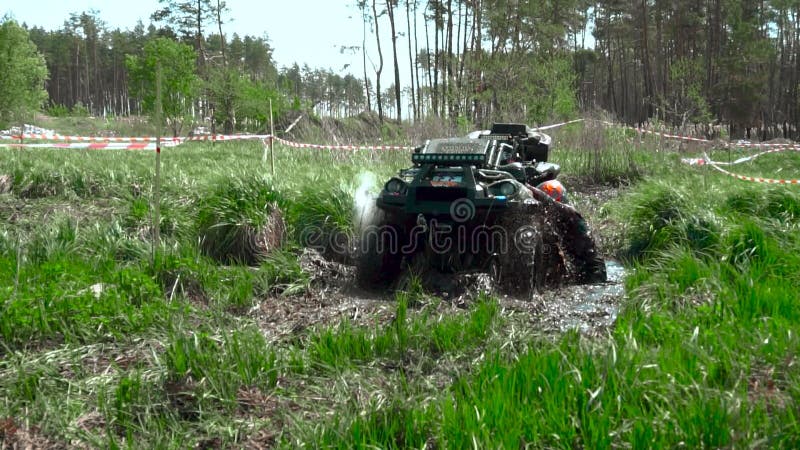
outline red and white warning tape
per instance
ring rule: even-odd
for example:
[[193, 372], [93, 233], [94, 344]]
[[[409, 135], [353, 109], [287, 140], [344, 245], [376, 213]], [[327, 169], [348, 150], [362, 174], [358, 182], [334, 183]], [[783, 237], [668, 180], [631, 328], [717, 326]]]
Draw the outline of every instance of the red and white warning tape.
[[726, 162], [706, 160], [705, 158], [682, 158], [681, 162], [691, 165], [698, 165], [711, 164], [711, 163], [722, 166], [736, 165], [753, 160], [764, 155], [788, 151], [800, 151], [800, 146], [794, 146], [790, 147], [786, 146], [764, 151], [750, 156], [739, 158], [733, 161]]
[[[154, 142], [158, 139], [155, 137], [123, 137], [71, 136], [52, 134], [24, 134], [20, 137], [19, 135], [11, 136], [2, 136], [3, 139], [43, 140], [67, 142], [100, 142], [107, 143], [150, 142]], [[207, 141], [224, 141], [268, 138], [270, 135], [197, 135], [185, 137], [162, 137], [160, 141], [164, 142]]]
[[559, 123], [545, 126], [534, 128], [532, 129], [538, 131], [556, 128], [559, 127], [574, 123], [582, 122], [585, 120], [583, 119], [574, 119], [576, 120], [572, 120], [565, 122]]
[[[121, 143], [154, 142], [158, 139], [155, 137], [119, 137], [79, 136], [71, 136], [52, 134], [24, 134], [21, 136], [17, 135], [13, 136], [4, 136], [5, 139], [24, 140], [44, 140], [66, 142], [88, 142], [111, 143]], [[175, 142], [179, 142], [185, 138], [170, 138], [162, 137], [162, 142], [170, 141]]]
[[267, 139], [271, 137], [270, 135], [196, 135], [183, 138], [178, 138], [184, 141], [229, 141], [238, 140], [261, 139]]
[[[5, 146], [26, 147], [81, 148], [140, 148], [139, 143], [156, 143], [157, 137], [108, 137], [26, 133], [21, 135], [0, 135], [0, 140], [17, 140], [54, 141], [70, 143], [69, 145], [59, 144], [29, 144], [24, 142], [17, 144], [0, 144]], [[341, 150], [411, 150], [415, 147], [392, 145], [334, 145], [298, 143], [275, 137], [274, 139], [285, 145], [295, 148], [303, 148]], [[190, 141], [228, 141], [258, 139], [265, 140], [271, 138], [271, 135], [196, 135], [187, 137], [162, 138], [161, 142], [166, 146], [173, 146]], [[565, 122], [534, 128], [536, 130], [545, 130], [583, 121], [585, 119], [578, 119]], [[81, 145], [73, 145], [73, 143], [86, 143], [125, 144], [125, 147], [107, 146], [100, 145], [89, 147]]]
[[729, 144], [729, 146], [746, 148], [748, 147], [762, 148], [769, 148], [774, 147], [781, 148], [792, 147], [796, 147], [799, 145], [796, 143], [760, 143], [740, 142]]
[[[151, 150], [156, 149], [156, 143], [141, 142], [139, 143], [52, 143], [20, 144], [16, 143], [0, 144], [0, 147], [25, 148], [44, 148], [67, 149], [84, 149], [97, 150], [101, 149], [116, 150]], [[162, 142], [162, 147], [174, 147], [179, 144], [167, 141], [169, 142]]]
[[348, 150], [352, 151], [359, 150], [413, 150], [414, 147], [404, 146], [385, 145], [381, 146], [365, 146], [343, 145], [326, 145], [314, 144], [298, 143], [275, 137], [274, 139], [284, 145], [295, 148], [329, 149], [330, 150]]
[[745, 176], [730, 172], [724, 169], [718, 165], [714, 162], [710, 160], [707, 155], [704, 155], [707, 162], [714, 168], [722, 173], [737, 179], [747, 181], [760, 183], [775, 184], [800, 184], [800, 180], [796, 179], [777, 179], [757, 177]]
[[705, 139], [688, 136], [676, 135], [665, 133], [655, 131], [641, 128], [632, 128], [637, 132], [650, 134], [659, 136], [671, 139], [683, 140], [688, 141], [710, 143], [714, 141], [712, 141]]
[[731, 142], [717, 141], [683, 135], [673, 134], [636, 127], [630, 127], [606, 121], [591, 119], [586, 119], [586, 121], [591, 121], [603, 124], [609, 126], [618, 126], [632, 130], [640, 133], [644, 133], [671, 139], [713, 144], [717, 143], [726, 148], [794, 148], [800, 146], [796, 143], [762, 143], [740, 142]]

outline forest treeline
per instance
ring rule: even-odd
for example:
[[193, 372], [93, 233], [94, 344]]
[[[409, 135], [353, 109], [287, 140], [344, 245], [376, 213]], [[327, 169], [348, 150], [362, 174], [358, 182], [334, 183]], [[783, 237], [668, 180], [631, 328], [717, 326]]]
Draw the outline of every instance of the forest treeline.
[[[306, 65], [278, 68], [272, 56], [273, 46], [265, 36], [241, 36], [227, 29], [230, 10], [222, 0], [162, 0], [147, 26], [140, 22], [130, 30], [109, 29], [95, 12], [73, 13], [60, 29], [27, 28], [31, 40], [44, 56], [48, 70], [46, 107], [52, 114], [83, 111], [96, 115], [147, 114], [148, 80], [136, 75], [137, 63], [147, 59], [148, 42], [166, 39], [191, 50], [193, 80], [175, 94], [179, 110], [173, 119], [190, 117], [198, 124], [208, 117], [226, 131], [264, 127], [267, 98], [272, 100], [278, 116], [294, 110], [312, 111], [319, 116], [345, 117], [372, 110], [383, 119], [424, 120], [434, 117], [481, 127], [489, 121], [518, 120], [535, 123], [571, 117], [581, 112], [601, 110], [628, 124], [655, 121], [671, 126], [701, 124], [726, 126], [733, 137], [759, 131], [765, 137], [796, 137], [800, 122], [798, 87], [800, 80], [800, 0], [764, 0], [749, 2], [732, 0], [353, 0], [364, 20], [363, 45], [358, 49], [365, 65], [356, 75], [344, 75]], [[381, 86], [384, 73], [394, 82]]]

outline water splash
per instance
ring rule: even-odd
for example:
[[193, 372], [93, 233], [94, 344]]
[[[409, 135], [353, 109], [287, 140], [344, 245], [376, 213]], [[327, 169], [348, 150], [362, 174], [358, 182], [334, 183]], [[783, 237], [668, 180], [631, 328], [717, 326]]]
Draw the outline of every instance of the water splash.
[[354, 195], [354, 222], [357, 230], [361, 230], [366, 226], [372, 223], [377, 210], [375, 203], [375, 197], [377, 193], [378, 178], [373, 172], [361, 172], [358, 176], [358, 183]]

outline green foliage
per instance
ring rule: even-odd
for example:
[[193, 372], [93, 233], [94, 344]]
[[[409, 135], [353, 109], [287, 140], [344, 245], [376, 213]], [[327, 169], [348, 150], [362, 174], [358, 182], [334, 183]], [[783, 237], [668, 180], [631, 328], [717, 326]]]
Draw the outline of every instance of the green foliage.
[[287, 212], [287, 218], [291, 224], [292, 233], [297, 241], [303, 244], [318, 244], [314, 239], [322, 240], [321, 244], [327, 244], [332, 236], [338, 233], [348, 235], [353, 231], [353, 212], [355, 208], [353, 196], [350, 189], [344, 185], [330, 185], [329, 183], [319, 182], [301, 187], [296, 195], [300, 201], [292, 202]]
[[[285, 249], [281, 249], [270, 253], [262, 262], [259, 268], [259, 277], [270, 290], [271, 292], [278, 293], [285, 296], [300, 294], [306, 291], [310, 284], [312, 274], [306, 273], [302, 268], [299, 262], [297, 255]], [[262, 289], [261, 294], [267, 294]]]
[[[527, 55], [523, 58], [516, 54], [495, 54], [491, 60], [487, 59], [481, 67], [490, 89], [474, 94], [475, 99], [484, 102], [491, 102], [495, 107], [491, 121], [497, 122], [508, 121], [524, 121], [532, 125], [545, 123], [558, 120], [574, 118], [578, 111], [575, 88], [575, 77], [571, 56], [555, 55]], [[510, 72], [509, 67], [515, 68]]]
[[675, 87], [671, 92], [671, 96], [663, 101], [661, 107], [665, 109], [674, 109], [675, 116], [681, 116], [684, 123], [709, 123], [712, 119], [711, 111], [705, 92], [705, 69], [703, 60], [699, 58], [690, 59], [686, 58], [674, 62], [670, 67], [670, 78]]
[[[295, 242], [250, 267], [222, 265], [202, 254], [196, 230], [202, 216], [210, 223], [237, 222], [263, 223], [263, 204], [278, 203], [293, 230], [314, 226], [343, 231], [351, 227], [351, 195], [366, 165], [382, 178], [407, 162], [408, 154], [367, 152], [339, 153], [278, 147], [275, 155], [280, 177], [265, 176], [260, 143], [193, 144], [163, 153], [165, 209], [173, 215], [154, 256], [148, 231], [152, 154], [125, 152], [5, 152], [0, 155], [0, 170], [14, 176], [14, 192], [3, 195], [0, 210], [7, 219], [0, 224], [0, 417], [25, 418], [25, 429], [63, 445], [195, 448], [268, 446], [328, 448], [405, 447], [469, 448], [752, 447], [798, 448], [800, 432], [795, 408], [800, 399], [798, 290], [800, 286], [800, 195], [790, 186], [756, 186], [697, 172], [697, 168], [675, 166], [675, 153], [655, 151], [625, 131], [585, 132], [599, 143], [596, 154], [571, 127], [564, 131], [569, 145], [555, 149], [553, 157], [583, 176], [597, 163], [604, 173], [639, 173], [655, 179], [634, 178], [602, 212], [603, 226], [624, 229], [626, 249], [637, 256], [626, 280], [627, 298], [613, 326], [595, 335], [549, 333], [538, 326], [537, 305], [482, 297], [463, 305], [427, 296], [414, 281], [391, 302], [316, 291], [301, 297], [316, 274], [303, 271]], [[792, 166], [794, 156], [785, 154], [758, 162], [766, 172]], [[22, 194], [29, 185], [37, 198]]]
[[[169, 0], [159, 0], [159, 4], [164, 6], [157, 10], [151, 15], [151, 19], [155, 21], [164, 23], [171, 31], [176, 32], [184, 39], [188, 41], [193, 40], [196, 36], [198, 29], [202, 30], [207, 23], [213, 19], [217, 11], [212, 0], [193, 0], [189, 1]], [[221, 2], [221, 15], [226, 9], [225, 2]]]
[[[162, 292], [147, 275], [131, 268], [111, 272], [106, 265], [98, 275], [94, 266], [60, 251], [51, 250], [50, 254], [31, 255], [32, 259], [25, 263], [18, 274], [15, 295], [0, 305], [0, 333], [6, 346], [15, 347], [29, 345], [45, 340], [64, 340], [68, 342], [76, 342], [107, 337], [118, 339], [123, 338], [127, 333], [141, 331], [164, 323], [168, 320], [171, 307], [165, 304]], [[14, 279], [5, 280], [11, 286], [15, 285]], [[10, 266], [14, 262], [6, 260]]]
[[0, 26], [0, 71], [0, 128], [6, 128], [12, 121], [25, 118], [40, 109], [47, 98], [47, 93], [44, 89], [44, 83], [48, 77], [48, 73], [44, 58], [30, 39], [28, 31], [18, 25], [14, 20], [3, 18]]
[[237, 68], [221, 68], [211, 69], [207, 85], [209, 94], [214, 104], [214, 120], [223, 126], [223, 130], [227, 133], [233, 133], [234, 123], [241, 131], [262, 132], [268, 132], [269, 122], [270, 101], [272, 106], [273, 117], [282, 117], [288, 108], [284, 97], [267, 82], [254, 79], [243, 73]]
[[573, 72], [571, 58], [563, 56], [550, 58], [542, 63], [544, 83], [538, 87], [539, 97], [543, 97], [542, 105], [537, 115], [529, 118], [538, 123], [542, 123], [547, 120], [571, 120], [578, 114], [577, 98], [575, 90], [575, 76]]
[[79, 101], [71, 108], [71, 115], [77, 117], [86, 117], [90, 116], [90, 111], [83, 103]]
[[55, 117], [65, 117], [69, 116], [70, 112], [69, 108], [63, 105], [57, 104], [59, 105], [53, 105], [46, 108], [46, 112], [48, 116]]
[[587, 124], [569, 125], [552, 132], [554, 145], [550, 157], [551, 161], [557, 161], [561, 168], [561, 176], [567, 185], [572, 182], [614, 185], [627, 185], [637, 182], [645, 176], [662, 170], [665, 164], [673, 164], [672, 159], [665, 153], [641, 151], [642, 144], [637, 143], [630, 134], [620, 130], [588, 123]]
[[195, 65], [196, 55], [193, 49], [187, 45], [179, 43], [167, 38], [158, 37], [148, 41], [144, 47], [143, 56], [129, 55], [126, 62], [130, 74], [132, 91], [142, 97], [143, 110], [154, 115], [157, 111], [157, 80], [159, 71], [161, 75], [161, 96], [163, 117], [172, 127], [176, 134], [179, 130], [183, 119], [190, 111], [193, 103], [199, 91], [200, 83], [195, 71]]
[[[718, 58], [718, 63], [725, 74], [717, 85], [712, 87], [715, 97], [719, 99], [726, 117], [735, 125], [749, 126], [758, 119], [759, 111], [768, 95], [769, 74], [765, 68], [770, 61], [774, 61], [777, 51], [763, 36], [755, 5], [731, 2], [726, 9], [726, 21], [729, 27], [729, 41], [725, 53]], [[742, 54], [747, 56], [747, 64], [742, 64]]]

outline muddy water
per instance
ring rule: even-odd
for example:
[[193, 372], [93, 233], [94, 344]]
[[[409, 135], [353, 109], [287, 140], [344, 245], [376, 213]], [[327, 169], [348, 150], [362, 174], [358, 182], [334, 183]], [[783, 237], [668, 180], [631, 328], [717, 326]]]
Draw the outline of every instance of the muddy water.
[[601, 331], [611, 326], [616, 319], [624, 293], [623, 281], [625, 273], [624, 268], [617, 261], [607, 260], [606, 265], [608, 281], [604, 283], [584, 285], [574, 285], [566, 286], [535, 295], [531, 304], [533, 308], [532, 315], [533, 320], [542, 324], [545, 330], [564, 331], [576, 328], [580, 331], [589, 334]]
[[[624, 269], [618, 262], [610, 260], [606, 262], [608, 282], [586, 285], [568, 285], [535, 294], [529, 299], [514, 298], [497, 293], [489, 276], [483, 273], [453, 275], [434, 272], [427, 273], [421, 281], [426, 292], [443, 299], [440, 308], [455, 310], [468, 307], [483, 292], [494, 292], [506, 314], [513, 315], [516, 320], [521, 320], [539, 332], [561, 332], [576, 328], [585, 334], [601, 334], [614, 323], [624, 294], [623, 283]], [[355, 288], [353, 267], [326, 260], [316, 253], [306, 252], [301, 259], [301, 265], [313, 278], [311, 290], [302, 296], [270, 297], [260, 302], [249, 312], [272, 340], [289, 339], [311, 327], [322, 325], [334, 325], [344, 320], [359, 325], [371, 325], [389, 323], [392, 319], [396, 306], [393, 292], [374, 293]], [[403, 289], [402, 276], [396, 288]]]
[[555, 288], [548, 288], [527, 298], [516, 298], [497, 292], [487, 274], [449, 275], [438, 274], [424, 281], [425, 289], [458, 305], [464, 305], [475, 299], [478, 292], [493, 292], [505, 310], [522, 317], [539, 331], [548, 332], [563, 332], [573, 328], [588, 334], [599, 333], [611, 326], [616, 319], [624, 294], [623, 282], [625, 270], [619, 262], [606, 259], [607, 281], [603, 283], [580, 285], [566, 285]]

